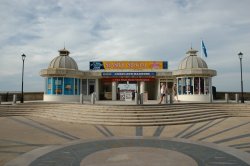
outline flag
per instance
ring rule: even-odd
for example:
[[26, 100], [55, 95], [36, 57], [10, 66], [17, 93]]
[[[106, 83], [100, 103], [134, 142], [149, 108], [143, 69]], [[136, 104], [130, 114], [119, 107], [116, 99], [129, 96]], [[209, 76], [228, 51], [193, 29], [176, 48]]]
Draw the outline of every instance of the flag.
[[204, 55], [206, 56], [204, 57], [207, 57], [207, 53], [205, 45], [202, 39], [201, 44], [202, 50]]

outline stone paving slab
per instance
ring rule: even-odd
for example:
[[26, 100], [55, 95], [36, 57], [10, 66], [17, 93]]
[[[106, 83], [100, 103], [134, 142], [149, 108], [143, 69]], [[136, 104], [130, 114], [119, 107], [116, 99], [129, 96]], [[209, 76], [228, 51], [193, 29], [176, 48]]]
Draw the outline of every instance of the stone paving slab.
[[[95, 125], [87, 125], [76, 123], [72, 123], [46, 119], [45, 118], [31, 117], [0, 117], [0, 165], [3, 165], [9, 161], [12, 160], [21, 155], [32, 150], [42, 147], [66, 144], [73, 141], [78, 141], [82, 142], [83, 140], [90, 141], [112, 139], [116, 137], [122, 137], [134, 139], [135, 138], [141, 138], [150, 137], [150, 139], [185, 139], [186, 141], [213, 142], [222, 147], [228, 146], [241, 152], [246, 152], [250, 153], [250, 121], [249, 117], [238, 117], [222, 119], [198, 123], [183, 125], [153, 126], [117, 126]], [[156, 148], [154, 147], [146, 147], [149, 148]], [[118, 145], [112, 145], [115, 147]]]

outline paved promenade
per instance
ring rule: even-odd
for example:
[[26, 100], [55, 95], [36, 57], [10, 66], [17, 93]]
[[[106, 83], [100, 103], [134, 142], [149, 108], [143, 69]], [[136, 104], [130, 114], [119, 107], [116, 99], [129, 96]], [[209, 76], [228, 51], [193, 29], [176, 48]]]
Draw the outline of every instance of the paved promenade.
[[250, 117], [232, 117], [219, 119], [196, 123], [177, 125], [155, 126], [121, 126], [91, 125], [53, 120], [39, 117], [25, 116], [10, 116], [8, 117], [0, 117], [0, 165], [59, 165], [57, 166], [72, 165], [97, 166], [102, 165], [106, 166], [117, 165], [167, 165], [175, 166], [184, 165], [227, 165], [247, 166], [250, 162]]

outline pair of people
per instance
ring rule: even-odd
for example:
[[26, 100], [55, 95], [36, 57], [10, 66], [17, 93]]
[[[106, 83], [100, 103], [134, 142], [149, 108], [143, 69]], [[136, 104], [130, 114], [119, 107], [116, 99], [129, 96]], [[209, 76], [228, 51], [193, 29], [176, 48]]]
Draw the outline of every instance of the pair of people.
[[[165, 83], [161, 83], [160, 94], [160, 99], [159, 104], [161, 104], [163, 100], [167, 93], [167, 88]], [[176, 83], [174, 83], [172, 91], [174, 101], [177, 101], [178, 102], [177, 90]]]

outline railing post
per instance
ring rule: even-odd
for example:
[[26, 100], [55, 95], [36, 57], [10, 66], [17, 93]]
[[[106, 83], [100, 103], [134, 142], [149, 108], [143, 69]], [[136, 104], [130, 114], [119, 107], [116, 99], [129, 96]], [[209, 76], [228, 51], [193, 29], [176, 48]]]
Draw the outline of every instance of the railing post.
[[139, 104], [139, 100], [140, 98], [138, 93], [135, 93], [135, 104], [138, 105]]
[[173, 96], [171, 92], [170, 94], [170, 99], [169, 104], [173, 104]]
[[17, 96], [16, 94], [13, 94], [13, 102], [12, 103], [13, 105], [16, 104]]
[[168, 93], [166, 93], [164, 99], [164, 103], [167, 104], [168, 104]]
[[210, 93], [209, 96], [210, 103], [213, 103], [213, 94]]
[[83, 94], [80, 94], [80, 104], [83, 104], [84, 102], [83, 98]]
[[229, 103], [229, 97], [228, 93], [225, 93], [225, 102], [228, 103]]
[[235, 99], [236, 103], [239, 103], [239, 94], [235, 94]]
[[91, 104], [95, 104], [95, 102], [96, 98], [94, 97], [96, 97], [95, 92], [91, 94]]
[[143, 99], [144, 101], [143, 93], [141, 93], [140, 96], [140, 104], [143, 105]]

